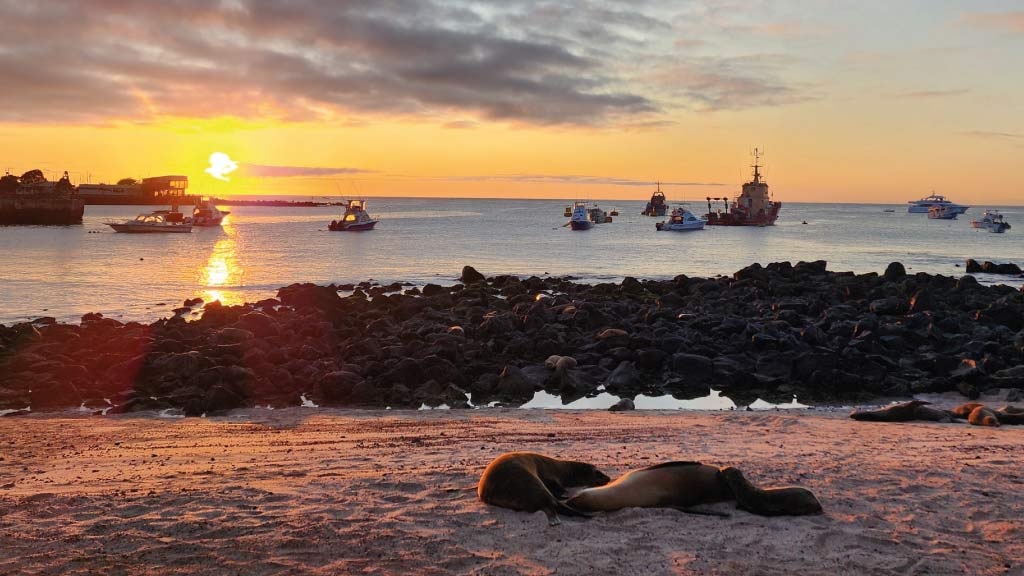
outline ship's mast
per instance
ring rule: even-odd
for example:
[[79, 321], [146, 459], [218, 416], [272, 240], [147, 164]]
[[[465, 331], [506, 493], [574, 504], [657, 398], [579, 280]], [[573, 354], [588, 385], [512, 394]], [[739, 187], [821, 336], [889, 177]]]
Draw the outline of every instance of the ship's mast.
[[755, 159], [755, 163], [752, 167], [755, 169], [754, 175], [754, 179], [753, 181], [755, 184], [760, 183], [760, 177], [759, 170], [760, 166], [759, 161], [760, 152], [758, 148], [755, 148], [754, 153]]

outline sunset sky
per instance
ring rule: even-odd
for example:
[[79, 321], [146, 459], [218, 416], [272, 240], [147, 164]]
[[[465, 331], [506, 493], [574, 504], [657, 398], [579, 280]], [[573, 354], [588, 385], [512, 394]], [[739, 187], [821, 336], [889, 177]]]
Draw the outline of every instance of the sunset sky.
[[[211, 194], [388, 195], [646, 199], [657, 179], [673, 200], [734, 193], [749, 174], [750, 150], [764, 147], [767, 179], [781, 201], [902, 202], [936, 191], [968, 204], [1024, 204], [1020, 174], [1024, 164], [1024, 10], [1022, 1], [867, 0], [565, 2], [380, 0], [357, 2], [227, 0], [31, 2], [0, 0], [4, 30], [0, 44], [0, 155], [4, 168], [19, 174], [32, 168], [71, 172], [75, 182], [186, 173], [195, 192]], [[204, 174], [210, 154], [219, 150], [242, 165], [227, 183]]]

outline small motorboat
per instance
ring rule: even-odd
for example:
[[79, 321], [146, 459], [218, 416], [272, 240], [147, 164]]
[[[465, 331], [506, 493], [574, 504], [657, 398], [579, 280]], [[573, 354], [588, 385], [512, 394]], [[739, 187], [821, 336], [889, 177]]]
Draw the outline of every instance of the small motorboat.
[[106, 222], [109, 227], [120, 233], [190, 233], [193, 225], [185, 219], [183, 214], [172, 208], [172, 210], [160, 210], [145, 214], [141, 214], [134, 219], [122, 222]]
[[956, 219], [957, 215], [961, 213], [957, 208], [949, 205], [933, 205], [928, 210], [928, 218], [932, 219], [949, 220]]
[[614, 220], [604, 211], [596, 205], [594, 206], [588, 209], [588, 214], [591, 221], [596, 224], [601, 223], [609, 223]]
[[706, 220], [697, 217], [691, 212], [683, 207], [678, 207], [673, 209], [667, 221], [656, 223], [656, 230], [661, 231], [684, 231], [703, 230], [707, 222]]
[[589, 230], [594, 224], [590, 217], [590, 213], [585, 202], [574, 202], [569, 224], [572, 230]]
[[613, 208], [609, 213], [609, 216], [615, 217], [613, 216], [618, 216], [619, 214], [618, 210]]
[[332, 231], [365, 231], [372, 230], [378, 221], [370, 217], [366, 210], [366, 202], [363, 200], [349, 200], [341, 221], [332, 221], [327, 228]]
[[1006, 222], [1003, 215], [997, 211], [993, 210], [986, 210], [980, 220], [972, 220], [971, 224], [973, 228], [983, 228], [994, 233], [1002, 233], [1011, 228], [1010, 224]]
[[574, 207], [570, 204], [565, 207], [564, 214], [565, 217], [571, 217], [573, 208]]
[[194, 209], [190, 221], [193, 226], [208, 227], [221, 226], [224, 217], [231, 213], [228, 211], [221, 211], [207, 198], [202, 198], [197, 204]]

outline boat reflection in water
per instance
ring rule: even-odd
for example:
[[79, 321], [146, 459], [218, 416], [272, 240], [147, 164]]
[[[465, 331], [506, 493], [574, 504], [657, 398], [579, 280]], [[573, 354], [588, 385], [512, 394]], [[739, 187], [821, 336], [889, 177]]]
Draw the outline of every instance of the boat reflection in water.
[[224, 305], [238, 305], [244, 303], [245, 296], [242, 290], [233, 289], [243, 285], [243, 280], [244, 271], [237, 259], [236, 228], [230, 224], [230, 220], [224, 220], [222, 228], [227, 237], [218, 240], [213, 249], [204, 268], [200, 270], [200, 282], [205, 287], [200, 296], [206, 302], [219, 301]]

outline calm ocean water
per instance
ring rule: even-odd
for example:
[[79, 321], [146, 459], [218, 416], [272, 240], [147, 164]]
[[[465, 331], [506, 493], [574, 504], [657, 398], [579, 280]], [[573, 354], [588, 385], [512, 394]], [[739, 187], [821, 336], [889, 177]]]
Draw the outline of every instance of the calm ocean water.
[[[342, 283], [366, 280], [452, 283], [466, 263], [486, 274], [571, 275], [583, 281], [619, 281], [622, 277], [669, 278], [679, 274], [703, 276], [731, 273], [753, 262], [828, 260], [830, 270], [882, 271], [890, 261], [902, 261], [910, 270], [959, 276], [965, 258], [1020, 262], [1024, 255], [1024, 206], [1001, 209], [1015, 228], [1002, 235], [971, 228], [969, 221], [985, 209], [977, 206], [955, 221], [931, 221], [923, 214], [906, 214], [904, 205], [894, 206], [896, 213], [885, 213], [881, 205], [817, 204], [786, 203], [776, 226], [763, 228], [716, 228], [687, 233], [655, 232], [656, 218], [640, 217], [643, 201], [600, 201], [604, 210], [618, 209], [622, 215], [587, 232], [573, 232], [563, 226], [566, 201], [378, 198], [369, 200], [369, 213], [382, 219], [376, 230], [363, 233], [327, 232], [326, 224], [341, 213], [339, 208], [275, 208], [235, 207], [222, 228], [195, 229], [191, 235], [117, 235], [103, 222], [133, 217], [147, 207], [121, 206], [87, 206], [83, 225], [67, 227], [0, 227], [0, 324], [44, 316], [73, 321], [88, 311], [126, 320], [149, 320], [166, 316], [186, 298], [218, 299], [231, 304], [273, 296], [277, 288], [295, 282]], [[700, 203], [690, 204], [695, 213], [704, 212]]]

